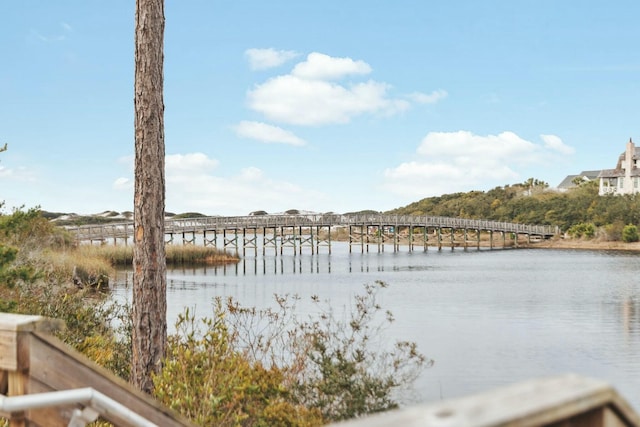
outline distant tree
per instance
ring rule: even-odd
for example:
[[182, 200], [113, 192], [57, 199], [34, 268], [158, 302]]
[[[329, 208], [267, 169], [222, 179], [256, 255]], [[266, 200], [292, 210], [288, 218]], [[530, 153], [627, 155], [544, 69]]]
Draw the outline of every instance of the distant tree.
[[638, 232], [638, 230], [636, 226], [632, 224], [628, 224], [623, 228], [622, 235], [622, 240], [627, 243], [636, 242], [640, 241], [640, 236]]
[[581, 176], [575, 176], [571, 181], [572, 184], [576, 186], [579, 186], [585, 183], [585, 178]]
[[165, 20], [163, 0], [137, 0], [135, 22], [135, 93], [134, 97], [135, 123], [134, 251], [133, 258], [133, 288], [132, 309], [133, 317], [131, 382], [143, 391], [149, 393], [153, 391], [152, 375], [161, 371], [167, 340], [166, 301], [166, 258], [164, 240], [165, 185], [164, 170], [165, 162], [163, 82], [163, 40]]

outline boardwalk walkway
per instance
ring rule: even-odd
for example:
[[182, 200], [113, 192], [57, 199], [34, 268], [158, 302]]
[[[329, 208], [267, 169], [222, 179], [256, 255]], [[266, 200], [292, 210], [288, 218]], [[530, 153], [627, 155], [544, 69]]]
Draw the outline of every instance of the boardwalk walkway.
[[[559, 233], [558, 227], [521, 224], [482, 220], [428, 216], [400, 215], [344, 215], [324, 214], [320, 215], [277, 215], [222, 217], [218, 216], [181, 219], [166, 219], [165, 224], [166, 243], [199, 244], [245, 253], [249, 250], [255, 252], [261, 247], [263, 254], [272, 250], [281, 254], [290, 248], [301, 253], [304, 248], [310, 248], [312, 253], [319, 252], [321, 247], [326, 247], [331, 253], [331, 241], [338, 238], [348, 241], [351, 250], [355, 245], [363, 252], [373, 246], [383, 253], [386, 245], [391, 245], [396, 252], [402, 244], [412, 250], [417, 247], [437, 246], [440, 250], [442, 246], [457, 247], [480, 246], [482, 239], [491, 249], [495, 246], [518, 246], [519, 238], [524, 237], [529, 242], [533, 239], [546, 239]], [[66, 227], [79, 242], [108, 242], [128, 244], [133, 235], [133, 221], [115, 223]], [[498, 240], [494, 243], [494, 233], [500, 234]]]

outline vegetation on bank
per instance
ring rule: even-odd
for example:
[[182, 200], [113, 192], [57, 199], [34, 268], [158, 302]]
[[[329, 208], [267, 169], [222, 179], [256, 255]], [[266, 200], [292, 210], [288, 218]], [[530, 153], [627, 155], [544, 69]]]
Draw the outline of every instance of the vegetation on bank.
[[529, 224], [557, 226], [571, 237], [592, 238], [614, 241], [623, 241], [623, 231], [627, 225], [637, 226], [640, 222], [640, 195], [598, 195], [598, 185], [596, 181], [585, 182], [565, 192], [551, 191], [546, 183], [530, 178], [524, 183], [495, 188], [488, 191], [473, 191], [426, 198], [403, 207], [386, 212], [392, 214], [428, 215], [491, 220]]
[[[239, 261], [239, 257], [234, 255], [210, 246], [206, 247], [193, 245], [169, 245], [165, 247], [167, 265], [219, 265], [227, 263], [235, 263]], [[87, 257], [98, 257], [106, 260], [112, 264], [118, 266], [131, 265], [133, 261], [133, 246], [113, 245], [82, 245], [77, 249], [77, 253]]]
[[[316, 317], [303, 319], [296, 315], [296, 297], [276, 296], [275, 309], [260, 310], [241, 306], [236, 301], [217, 299], [213, 304], [213, 317], [198, 320], [187, 310], [178, 320], [174, 334], [170, 336], [164, 367], [154, 380], [156, 398], [200, 425], [313, 426], [397, 407], [399, 390], [411, 385], [423, 369], [432, 363], [410, 342], [390, 342], [384, 335], [384, 330], [393, 320], [393, 315], [378, 304], [377, 296], [387, 285], [379, 282], [364, 287], [364, 292], [354, 297], [354, 305], [338, 312], [327, 302], [313, 298], [319, 312]], [[95, 272], [111, 268], [101, 247], [82, 246], [79, 251], [64, 230], [56, 227], [36, 210], [15, 210], [12, 214], [0, 215], [0, 311], [6, 312], [36, 314], [63, 320], [67, 327], [56, 334], [59, 338], [124, 379], [130, 376], [132, 322], [129, 307], [114, 304], [105, 293], [96, 292], [89, 288], [80, 289], [72, 283], [71, 266], [82, 257], [85, 263], [84, 268]]]

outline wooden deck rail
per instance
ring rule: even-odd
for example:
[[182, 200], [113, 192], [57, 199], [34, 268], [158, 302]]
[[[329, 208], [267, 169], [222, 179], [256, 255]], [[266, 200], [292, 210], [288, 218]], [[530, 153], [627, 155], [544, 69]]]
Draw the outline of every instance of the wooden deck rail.
[[427, 405], [411, 407], [342, 423], [335, 426], [348, 427], [500, 427], [504, 426], [533, 427], [543, 426], [548, 427], [640, 427], [640, 417], [620, 395], [609, 385], [601, 381], [570, 374], [551, 378], [539, 379], [499, 388], [483, 393], [463, 398], [449, 400]]
[[[47, 394], [51, 392], [68, 391], [76, 396], [75, 404], [64, 403], [59, 405], [9, 412], [0, 410], [0, 417], [10, 419], [10, 427], [51, 427], [73, 425], [69, 421], [81, 410], [97, 411], [102, 418], [117, 426], [129, 426], [142, 425], [133, 420], [132, 414], [113, 409], [123, 406], [152, 425], [173, 427], [192, 426], [190, 422], [166, 408], [150, 397], [91, 361], [52, 336], [49, 332], [62, 326], [61, 322], [41, 317], [0, 313], [0, 394], [4, 401], [0, 407], [34, 407], [20, 401], [19, 396], [30, 395], [30, 400], [39, 395], [41, 400], [55, 398], [63, 400], [61, 395]], [[3, 405], [10, 400], [12, 405]]]

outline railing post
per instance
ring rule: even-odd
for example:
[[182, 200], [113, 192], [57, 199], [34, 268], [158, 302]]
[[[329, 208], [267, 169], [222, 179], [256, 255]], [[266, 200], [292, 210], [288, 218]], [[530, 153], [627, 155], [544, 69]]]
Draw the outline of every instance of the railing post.
[[[39, 316], [19, 315], [4, 313], [0, 313], [0, 380], [0, 393], [9, 396], [17, 396], [28, 394], [30, 359], [30, 333], [38, 330], [53, 330], [61, 327], [63, 322], [50, 320]], [[22, 427], [27, 426], [27, 419], [24, 410], [8, 414], [11, 427]]]

